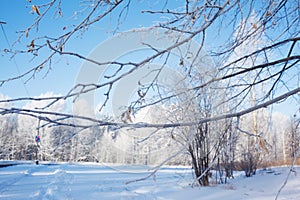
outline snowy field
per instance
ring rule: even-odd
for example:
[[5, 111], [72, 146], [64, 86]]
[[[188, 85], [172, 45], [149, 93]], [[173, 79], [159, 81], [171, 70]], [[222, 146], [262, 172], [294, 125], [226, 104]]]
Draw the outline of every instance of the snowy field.
[[[226, 200], [239, 199], [256, 199], [263, 200], [274, 199], [278, 191], [284, 182], [290, 169], [286, 167], [264, 170], [259, 170], [256, 176], [245, 178], [242, 173], [236, 173], [235, 179], [229, 180], [229, 184], [217, 185], [213, 185], [209, 187], [190, 187], [193, 182], [193, 177], [191, 169], [183, 167], [164, 167], [153, 176], [147, 180], [125, 184], [126, 182], [145, 177], [149, 174], [146, 166], [112, 166], [93, 164], [59, 164], [43, 163], [40, 165], [36, 165], [26, 162], [15, 165], [0, 168], [0, 199], [20, 200], [27, 199], [100, 199], [158, 199], [162, 200], [173, 199], [203, 199], [207, 200], [218, 199]], [[293, 200], [300, 199], [300, 167], [297, 167], [290, 176], [286, 186], [280, 194], [279, 199]], [[0, 165], [4, 165], [4, 161], [0, 161]]]

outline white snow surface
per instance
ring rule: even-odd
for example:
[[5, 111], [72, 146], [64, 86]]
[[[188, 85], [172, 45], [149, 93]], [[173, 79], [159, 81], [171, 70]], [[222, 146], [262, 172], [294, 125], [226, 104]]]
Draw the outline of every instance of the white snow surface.
[[[193, 175], [191, 169], [187, 167], [174, 167], [166, 166], [161, 168], [155, 175], [148, 179], [127, 184], [127, 182], [139, 179], [148, 176], [150, 172], [148, 166], [124, 166], [97, 164], [43, 163], [36, 165], [26, 162], [18, 163], [17, 161], [16, 165], [0, 168], [0, 199], [20, 200], [27, 199], [100, 199], [150, 199], [166, 200], [181, 199], [194, 199], [209, 200], [220, 199], [224, 200], [241, 199], [251, 199], [262, 200], [275, 199], [276, 195], [278, 191], [285, 181], [290, 170], [288, 167], [281, 167], [264, 170], [259, 170], [255, 176], [248, 178], [244, 177], [243, 172], [236, 172], [234, 179], [230, 179], [228, 184], [213, 184], [208, 187], [192, 187], [193, 183]], [[299, 175], [300, 167], [295, 167], [288, 180], [278, 199], [285, 200], [293, 200], [300, 199], [300, 180]], [[0, 166], [5, 162], [0, 160]]]

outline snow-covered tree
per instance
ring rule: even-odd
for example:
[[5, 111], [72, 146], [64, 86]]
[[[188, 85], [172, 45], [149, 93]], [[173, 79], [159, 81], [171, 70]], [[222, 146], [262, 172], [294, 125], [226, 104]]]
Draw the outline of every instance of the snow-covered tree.
[[291, 120], [290, 119], [290, 123], [286, 133], [287, 137], [286, 144], [286, 149], [291, 160], [292, 160], [298, 156], [297, 154], [299, 150], [300, 146], [300, 121], [299, 117], [295, 114]]
[[[222, 154], [227, 158], [223, 162], [231, 162], [234, 156], [233, 150], [239, 150], [240, 159], [252, 160], [255, 169], [259, 158], [258, 149], [269, 152], [266, 139], [271, 138], [269, 124], [260, 123], [260, 118], [264, 120], [272, 118], [263, 110], [300, 92], [299, 81], [299, 5], [296, 1], [278, 0], [269, 0], [257, 1], [253, 0], [187, 1], [158, 1], [152, 5], [146, 1], [134, 2], [130, 0], [105, 1], [101, 0], [74, 2], [71, 10], [66, 8], [65, 1], [48, 0], [41, 2], [24, 1], [24, 7], [30, 9], [34, 20], [16, 27], [17, 35], [14, 41], [15, 45], [1, 46], [3, 58], [11, 61], [20, 54], [29, 59], [17, 75], [1, 74], [0, 87], [25, 78], [28, 85], [47, 80], [48, 74], [56, 72], [52, 68], [59, 62], [62, 67], [69, 65], [61, 60], [74, 61], [75, 68], [80, 71], [74, 85], [70, 86], [63, 94], [48, 93], [47, 95], [9, 98], [0, 97], [0, 115], [17, 114], [16, 130], [4, 129], [14, 133], [13, 150], [16, 159], [32, 159], [35, 143], [36, 128], [42, 128], [51, 142], [41, 142], [41, 148], [45, 155], [48, 149], [57, 148], [58, 159], [93, 160], [96, 153], [88, 157], [95, 147], [100, 148], [100, 160], [111, 162], [148, 163], [154, 162], [153, 151], [158, 151], [167, 140], [184, 146], [178, 154], [190, 151], [199, 182], [207, 186], [210, 167]], [[133, 98], [125, 101], [125, 111], [118, 116], [107, 117], [96, 115], [93, 103], [95, 96], [101, 96], [98, 113], [105, 109], [112, 110], [116, 101], [115, 91], [128, 91], [128, 77], [140, 88], [132, 88]], [[158, 116], [159, 120], [152, 120], [142, 123], [133, 120], [135, 114], [148, 107], [160, 108], [164, 115]], [[87, 53], [87, 49], [95, 48], [88, 45], [104, 44], [111, 36], [113, 41], [108, 48], [101, 48], [97, 55]], [[165, 88], [161, 87], [161, 80], [169, 77], [188, 84], [172, 84]], [[245, 136], [247, 142], [235, 147], [234, 141], [237, 134]], [[149, 134], [154, 137], [143, 136], [146, 140], [140, 141], [140, 135], [131, 136], [132, 132]], [[146, 50], [142, 53], [124, 58], [125, 53], [138, 52], [142, 49]], [[61, 109], [66, 102], [70, 102], [75, 109]], [[97, 36], [97, 44], [90, 42], [91, 38], [89, 34]], [[162, 73], [166, 66], [170, 66], [172, 73]], [[5, 9], [13, 10], [15, 5], [11, 2]], [[215, 68], [206, 65], [208, 60], [213, 61]], [[0, 24], [5, 36], [5, 23], [1, 21]], [[7, 106], [6, 102], [15, 102], [15, 107]], [[100, 135], [96, 135], [95, 127], [100, 127]], [[62, 156], [63, 151], [70, 153], [70, 157]], [[146, 85], [142, 80], [146, 77], [150, 77]], [[208, 56], [202, 58], [205, 47]], [[147, 74], [138, 74], [146, 70]], [[70, 141], [63, 141], [70, 136]], [[20, 14], [28, 15], [28, 11]], [[37, 123], [41, 120], [41, 127]]]

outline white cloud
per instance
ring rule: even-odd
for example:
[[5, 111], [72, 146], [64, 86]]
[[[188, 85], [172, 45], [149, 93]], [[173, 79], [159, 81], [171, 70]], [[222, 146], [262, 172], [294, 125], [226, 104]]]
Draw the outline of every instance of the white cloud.
[[[50, 104], [54, 101], [52, 100], [41, 100], [39, 101], [31, 101], [25, 104], [22, 108], [23, 109], [39, 110], [44, 111], [61, 112], [65, 111], [66, 106], [66, 102], [64, 100], [60, 100], [51, 105]], [[18, 118], [18, 125], [20, 134], [25, 134], [34, 135], [38, 126], [38, 119], [29, 116], [23, 115], [19, 115]], [[52, 92], [47, 92], [35, 97], [36, 98], [45, 98], [49, 97], [60, 96], [59, 94], [55, 94]], [[49, 115], [49, 118], [54, 117]]]
[[[64, 109], [65, 111], [65, 101], [63, 100], [59, 100], [53, 104], [51, 106], [50, 104], [54, 101], [52, 100], [44, 100], [40, 101], [32, 101], [24, 105], [23, 108], [30, 109], [40, 109], [45, 108], [45, 110], [49, 111], [62, 112]], [[59, 94], [55, 94], [52, 92], [47, 92], [35, 97], [36, 98], [44, 98], [58, 96], [62, 96]]]
[[[0, 104], [0, 108], [7, 108], [12, 106], [12, 103], [10, 102], [1, 102]], [[10, 97], [0, 93], [0, 100], [5, 100], [10, 99]]]

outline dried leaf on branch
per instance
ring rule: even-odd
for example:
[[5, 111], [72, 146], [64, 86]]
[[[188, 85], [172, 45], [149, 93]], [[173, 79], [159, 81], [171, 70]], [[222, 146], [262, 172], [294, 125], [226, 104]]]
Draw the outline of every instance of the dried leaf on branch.
[[38, 6], [34, 5], [32, 5], [32, 11], [38, 14], [39, 16], [40, 14], [40, 10], [39, 12]]

